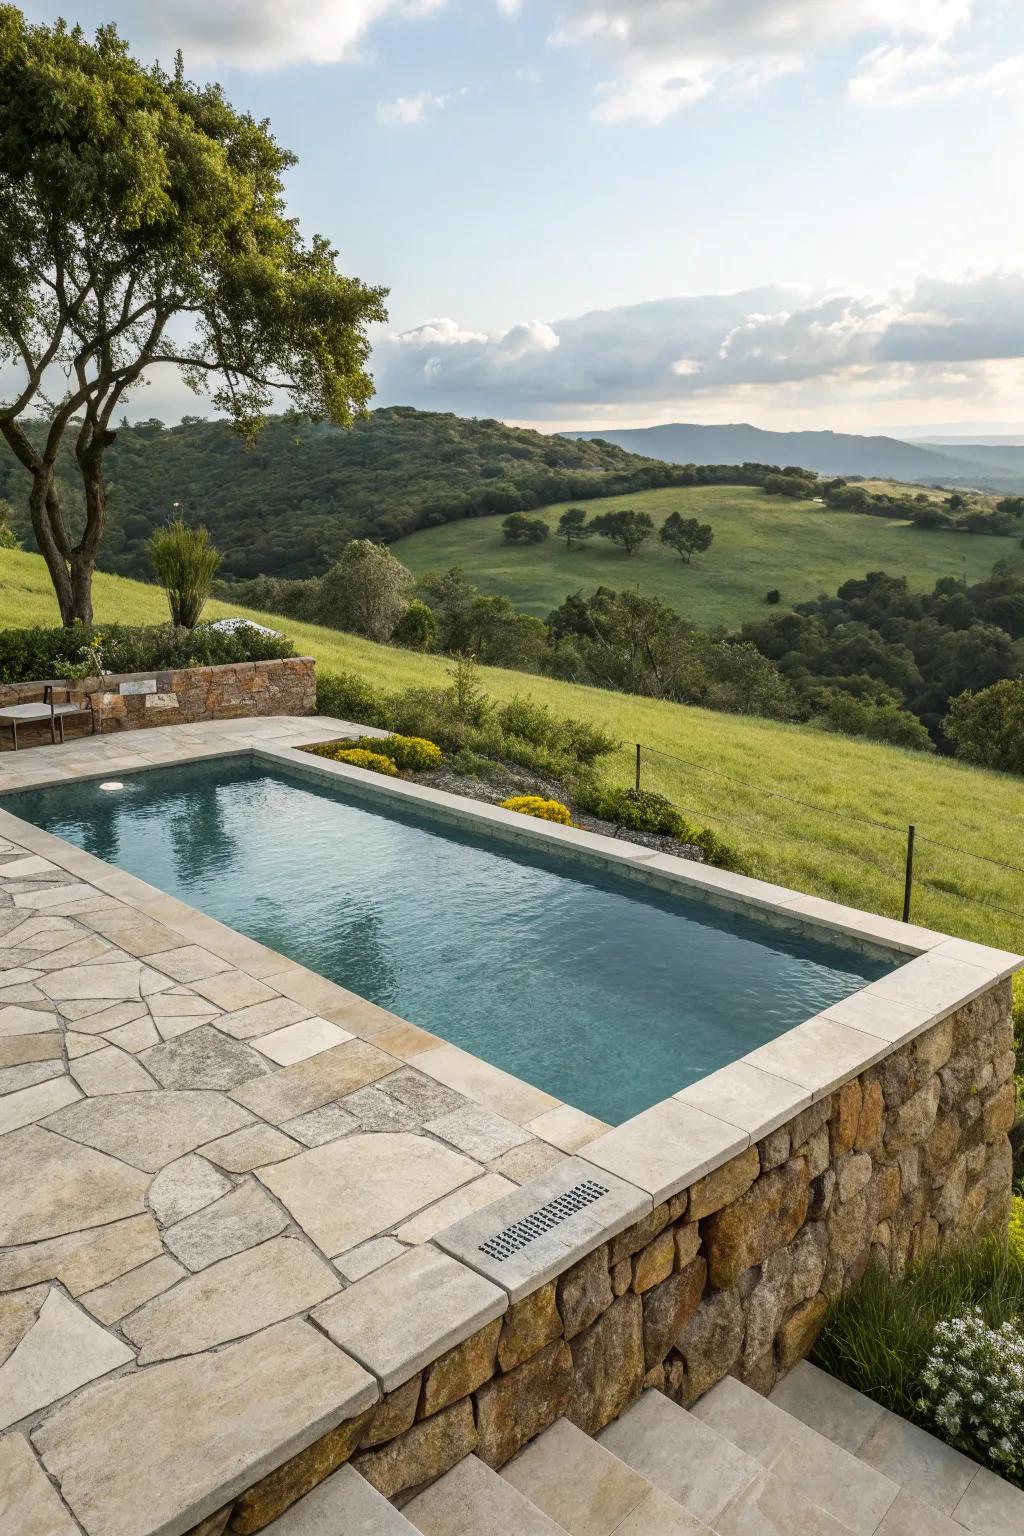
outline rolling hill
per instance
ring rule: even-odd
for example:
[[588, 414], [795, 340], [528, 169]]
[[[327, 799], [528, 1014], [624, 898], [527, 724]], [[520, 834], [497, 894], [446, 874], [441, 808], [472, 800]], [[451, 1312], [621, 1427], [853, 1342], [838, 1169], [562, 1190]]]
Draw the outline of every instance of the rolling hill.
[[907, 442], [884, 436], [863, 436], [827, 431], [774, 432], [743, 424], [717, 426], [682, 423], [674, 423], [643, 428], [603, 430], [599, 433], [575, 431], [563, 434], [574, 440], [601, 440], [636, 453], [679, 464], [739, 464], [750, 462], [800, 466], [824, 475], [854, 476], [1009, 490], [1024, 489], [1024, 448], [1004, 448], [976, 445], [941, 446]]
[[[1012, 949], [1020, 945], [1020, 922], [1009, 915], [1024, 908], [1021, 879], [1005, 862], [1015, 860], [1010, 833], [1024, 815], [1024, 785], [1020, 779], [917, 753], [767, 720], [734, 716], [493, 669], [481, 669], [481, 681], [493, 696], [529, 695], [561, 713], [594, 721], [619, 736], [623, 744], [606, 771], [615, 782], [632, 783], [635, 741], [644, 743], [643, 785], [663, 792], [738, 849], [750, 873], [889, 915], [900, 914], [906, 824], [915, 821], [919, 835], [913, 918], [942, 930]], [[314, 656], [324, 670], [351, 670], [385, 688], [445, 684], [448, 663], [442, 658], [385, 647], [336, 631], [257, 614], [220, 602], [210, 604], [208, 617], [239, 615], [286, 629], [300, 652]], [[56, 624], [58, 610], [40, 557], [0, 549], [0, 608], [6, 625]], [[97, 621], [153, 624], [166, 620], [166, 601], [157, 587], [101, 574], [95, 588]], [[4, 756], [0, 754], [0, 795], [3, 790]]]
[[[765, 613], [765, 592], [777, 587], [786, 606], [834, 591], [845, 580], [876, 569], [907, 576], [915, 589], [928, 590], [942, 576], [982, 578], [1000, 558], [1024, 567], [1024, 556], [1016, 539], [921, 529], [902, 521], [831, 511], [809, 502], [769, 496], [755, 488], [734, 485], [662, 489], [601, 503], [600, 510], [621, 506], [648, 512], [658, 526], [672, 510], [712, 524], [715, 538], [711, 549], [688, 566], [653, 538], [630, 558], [607, 540], [597, 539], [570, 550], [554, 536], [542, 544], [511, 545], [504, 542], [500, 518], [473, 519], [418, 532], [393, 543], [393, 553], [417, 575], [458, 565], [483, 591], [505, 594], [524, 610], [544, 617], [572, 591], [636, 586], [705, 627], [738, 625]], [[538, 513], [554, 528], [564, 504]]]
[[[613, 445], [580, 442], [511, 427], [492, 420], [467, 420], [453, 415], [394, 408], [374, 411], [348, 431], [295, 417], [273, 417], [255, 444], [247, 447], [223, 421], [189, 418], [171, 428], [156, 420], [121, 427], [106, 456], [110, 516], [102, 553], [103, 568], [122, 575], [149, 576], [146, 541], [178, 509], [189, 521], [205, 523], [224, 557], [222, 575], [237, 578], [262, 574], [299, 578], [321, 574], [356, 536], [389, 540], [429, 522], [534, 507], [567, 496], [580, 499], [671, 483], [677, 472], [657, 460], [643, 460]], [[15, 527], [26, 548], [35, 548], [27, 516], [28, 476], [0, 441], [0, 496], [13, 503]], [[57, 464], [71, 514], [80, 499], [78, 471], [68, 452]]]

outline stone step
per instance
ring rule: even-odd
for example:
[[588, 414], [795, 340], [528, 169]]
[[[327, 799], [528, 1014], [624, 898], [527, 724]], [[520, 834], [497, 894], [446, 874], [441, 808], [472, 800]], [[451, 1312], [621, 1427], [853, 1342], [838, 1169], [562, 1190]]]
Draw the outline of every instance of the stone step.
[[616, 1421], [600, 1433], [599, 1442], [720, 1536], [852, 1536], [849, 1529], [804, 1496], [796, 1479], [767, 1468], [693, 1414], [681, 1408], [657, 1391], [648, 1390]]
[[265, 1536], [337, 1536], [412, 1536], [416, 1536], [415, 1527], [359, 1473], [346, 1463], [265, 1528]]
[[797, 1487], [808, 1500], [826, 1511], [857, 1536], [873, 1536], [901, 1490], [898, 1484], [735, 1378], [726, 1377], [692, 1407], [692, 1414], [765, 1467]]
[[404, 1506], [403, 1515], [424, 1536], [514, 1536], [566, 1536], [565, 1531], [499, 1474], [471, 1454]]
[[516, 1458], [502, 1469], [501, 1476], [547, 1515], [570, 1536], [617, 1536], [701, 1536], [708, 1528], [647, 1479], [567, 1420], [561, 1418], [534, 1440]]
[[[819, 1432], [906, 1490], [901, 1511], [909, 1510], [907, 1530], [914, 1536], [926, 1530], [922, 1519], [917, 1525], [910, 1523], [915, 1502], [953, 1522], [953, 1528], [972, 1532], [974, 1536], [1009, 1536], [1010, 1532], [1024, 1531], [1024, 1493], [925, 1431], [903, 1419], [808, 1362], [801, 1362], [778, 1383], [769, 1401]], [[932, 1523], [925, 1536], [945, 1536], [945, 1527]], [[896, 1526], [882, 1529], [881, 1536], [904, 1536]]]

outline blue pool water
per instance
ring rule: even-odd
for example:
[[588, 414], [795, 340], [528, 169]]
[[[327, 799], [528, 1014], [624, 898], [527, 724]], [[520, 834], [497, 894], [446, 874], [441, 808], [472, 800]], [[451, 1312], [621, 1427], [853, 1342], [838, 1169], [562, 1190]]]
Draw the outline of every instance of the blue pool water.
[[361, 796], [350, 798], [332, 785], [234, 759], [159, 769], [126, 778], [122, 791], [105, 792], [89, 781], [8, 796], [6, 808], [179, 898], [361, 995], [607, 1122], [616, 1124], [768, 1040], [893, 968], [857, 952], [783, 934], [769, 926], [588, 870], [554, 856], [534, 856]]

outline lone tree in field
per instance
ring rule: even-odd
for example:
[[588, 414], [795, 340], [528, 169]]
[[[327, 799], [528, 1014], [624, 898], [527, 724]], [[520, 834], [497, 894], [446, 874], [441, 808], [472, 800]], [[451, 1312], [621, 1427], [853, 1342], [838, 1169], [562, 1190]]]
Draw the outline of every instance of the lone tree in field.
[[557, 528], [558, 535], [565, 539], [567, 547], [571, 548], [576, 543], [581, 543], [590, 536], [593, 531], [592, 525], [588, 524], [586, 509], [576, 506], [566, 508], [561, 516]]
[[[14, 6], [0, 4], [0, 362], [19, 371], [13, 395], [0, 404], [0, 432], [31, 479], [29, 506], [36, 540], [50, 572], [64, 624], [92, 621], [91, 583], [107, 515], [102, 457], [116, 435], [110, 424], [133, 390], [160, 364], [176, 368], [194, 391], [206, 390], [242, 435], [253, 437], [279, 391], [298, 409], [347, 427], [372, 395], [365, 325], [385, 318], [384, 292], [338, 273], [335, 250], [319, 235], [306, 242], [284, 210], [283, 175], [295, 158], [276, 144], [266, 123], [234, 110], [216, 85], [199, 86], [185, 80], [180, 57], [173, 77], [134, 61], [112, 27], [100, 28], [93, 40], [63, 24], [31, 26]], [[85, 508], [74, 529], [62, 503], [55, 466], [66, 439], [81, 473]]]
[[662, 543], [678, 552], [686, 564], [690, 564], [694, 553], [705, 552], [713, 543], [713, 531], [711, 525], [701, 523], [695, 518], [684, 518], [679, 512], [673, 512], [665, 519], [660, 532], [660, 539]]

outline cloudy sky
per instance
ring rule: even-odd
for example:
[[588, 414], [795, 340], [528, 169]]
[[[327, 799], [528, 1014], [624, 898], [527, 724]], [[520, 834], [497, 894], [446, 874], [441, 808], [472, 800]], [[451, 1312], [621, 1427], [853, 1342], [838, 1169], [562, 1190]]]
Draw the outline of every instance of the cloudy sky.
[[[391, 288], [391, 324], [375, 340], [378, 400], [557, 427], [744, 420], [770, 427], [855, 430], [1024, 432], [1024, 7], [1019, 0], [76, 0], [25, 0], [32, 19], [116, 20], [140, 56], [169, 62], [180, 45], [192, 77], [217, 76], [236, 103], [270, 118], [279, 138], [301, 156], [288, 184], [291, 204], [306, 229], [324, 231], [340, 249], [345, 269]], [[203, 409], [166, 378], [155, 378], [133, 404], [137, 416]]]

